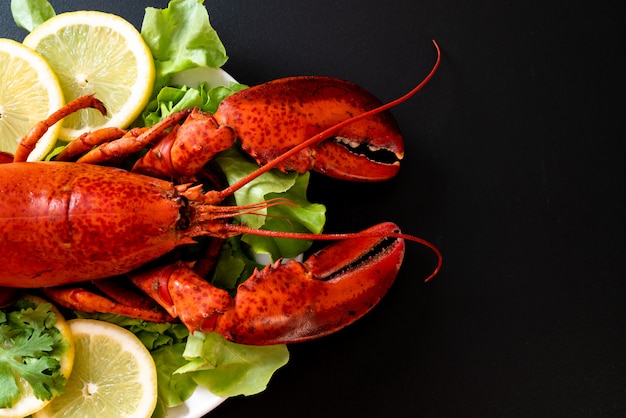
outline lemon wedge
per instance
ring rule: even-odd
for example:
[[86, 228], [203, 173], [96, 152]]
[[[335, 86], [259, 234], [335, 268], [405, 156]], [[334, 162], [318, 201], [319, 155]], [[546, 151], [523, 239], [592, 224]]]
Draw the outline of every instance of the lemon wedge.
[[[20, 387], [20, 396], [11, 408], [0, 408], [0, 418], [19, 418], [27, 416], [45, 407], [52, 400], [45, 400], [39, 399], [35, 396], [31, 387], [23, 378], [18, 383]], [[68, 323], [57, 308], [52, 304], [49, 310], [56, 315], [56, 323], [53, 325], [60, 331], [62, 338], [70, 344], [69, 348], [64, 352], [62, 356], [56, 356], [59, 360], [59, 373], [66, 377], [70, 375], [74, 363], [75, 351], [71, 331]], [[39, 297], [29, 295], [22, 297], [38, 305], [50, 302]]]
[[34, 418], [53, 417], [96, 417], [101, 418], [150, 417], [156, 405], [157, 399], [157, 377], [156, 368], [150, 353], [136, 336], [129, 331], [117, 325], [102, 321], [87, 319], [73, 319], [68, 321], [75, 344], [75, 358], [73, 370], [66, 385], [66, 393], [55, 398], [44, 408], [35, 414]]
[[92, 109], [82, 110], [65, 118], [59, 136], [62, 140], [69, 141], [85, 132], [104, 127], [118, 127], [123, 129], [129, 126], [139, 115], [148, 102], [151, 95], [155, 76], [154, 62], [149, 48], [135, 27], [123, 18], [113, 14], [95, 11], [78, 11], [59, 14], [35, 28], [24, 40], [24, 44], [41, 54], [48, 62], [58, 77], [67, 102], [84, 95], [93, 94], [105, 104], [108, 114], [104, 116]]
[[[64, 96], [57, 77], [53, 70], [42, 56], [20, 43], [9, 39], [0, 39], [0, 106], [0, 151], [14, 154], [20, 139], [32, 128], [34, 124], [44, 119], [64, 104]], [[61, 125], [56, 123], [40, 140], [27, 160], [32, 161], [43, 159], [55, 144]]]

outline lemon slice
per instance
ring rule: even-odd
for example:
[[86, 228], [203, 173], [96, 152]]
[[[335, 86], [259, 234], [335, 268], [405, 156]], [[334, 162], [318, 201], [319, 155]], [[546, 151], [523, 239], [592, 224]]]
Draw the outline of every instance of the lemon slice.
[[[33, 126], [37, 122], [45, 118], [64, 104], [64, 97], [57, 77], [43, 57], [22, 44], [8, 39], [0, 39], [0, 106], [0, 151], [14, 154], [19, 141]], [[29, 161], [42, 160], [55, 144], [61, 126], [57, 123], [40, 140], [28, 159]]]
[[135, 120], [146, 105], [151, 95], [155, 76], [154, 62], [150, 51], [140, 34], [132, 24], [117, 15], [94, 11], [77, 11], [59, 14], [34, 29], [24, 40], [24, 44], [39, 52], [48, 62], [58, 77], [67, 102], [87, 94], [93, 94], [105, 104], [108, 113], [105, 117], [94, 109], [82, 110], [65, 118], [59, 135], [62, 140], [70, 141], [84, 132], [104, 127], [113, 127], [126, 128]]
[[[20, 390], [21, 397], [15, 402], [11, 408], [0, 408], [0, 418], [19, 418], [27, 416], [45, 407], [51, 401], [38, 399], [33, 393], [31, 386], [26, 381], [22, 380], [17, 383], [21, 385]], [[56, 315], [57, 320], [54, 326], [60, 331], [64, 340], [68, 342], [70, 346], [59, 359], [60, 365], [59, 371], [64, 376], [69, 376], [71, 372], [74, 361], [75, 351], [72, 336], [69, 325], [57, 308], [51, 305], [50, 311]], [[37, 305], [49, 302], [39, 297], [33, 296], [24, 296], [24, 299], [28, 299]]]
[[107, 322], [87, 319], [73, 319], [68, 321], [76, 347], [74, 367], [66, 386], [66, 393], [57, 397], [44, 408], [35, 414], [35, 418], [50, 417], [96, 417], [101, 418], [150, 417], [155, 407], [157, 399], [157, 383], [156, 368], [150, 353], [136, 336], [124, 328]]

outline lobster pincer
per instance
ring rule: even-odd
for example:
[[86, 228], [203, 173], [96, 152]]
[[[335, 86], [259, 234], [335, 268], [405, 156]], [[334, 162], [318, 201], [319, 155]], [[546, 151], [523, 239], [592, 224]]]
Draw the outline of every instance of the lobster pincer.
[[232, 299], [227, 291], [214, 287], [184, 266], [167, 266], [132, 275], [132, 281], [162, 306], [174, 317], [179, 317], [191, 331], [218, 332], [229, 340], [243, 344], [262, 345], [297, 342], [316, 338], [335, 332], [360, 318], [379, 302], [393, 282], [401, 265], [405, 248], [404, 239], [388, 236], [401, 233], [394, 223], [382, 223], [356, 234], [354, 238], [339, 241], [315, 253], [302, 263], [292, 259], [285, 262], [279, 260], [256, 271], [237, 288], [236, 295]]
[[[255, 158], [260, 165], [273, 160], [309, 138], [352, 117], [379, 107], [383, 104], [369, 92], [351, 82], [326, 77], [311, 76], [278, 79], [240, 92], [225, 99], [213, 116], [223, 125], [233, 126], [241, 140], [242, 149]], [[281, 164], [280, 169], [284, 171], [293, 170], [301, 173], [310, 170], [315, 170], [332, 177], [354, 181], [375, 181], [389, 179], [397, 174], [404, 151], [404, 143], [397, 124], [388, 112], [382, 112], [343, 127], [326, 140], [314, 146], [304, 149]]]

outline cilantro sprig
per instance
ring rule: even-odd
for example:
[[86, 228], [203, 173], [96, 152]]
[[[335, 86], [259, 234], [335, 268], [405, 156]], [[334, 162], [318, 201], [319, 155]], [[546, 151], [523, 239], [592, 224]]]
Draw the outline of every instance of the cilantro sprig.
[[47, 400], [64, 392], [64, 388], [67, 378], [60, 373], [60, 359], [70, 346], [56, 326], [57, 316], [51, 310], [51, 304], [47, 303], [37, 304], [23, 298], [10, 306], [0, 310], [0, 388], [0, 408], [10, 408], [20, 396], [21, 388], [20, 378], [26, 381], [32, 389], [34, 394], [38, 399]]

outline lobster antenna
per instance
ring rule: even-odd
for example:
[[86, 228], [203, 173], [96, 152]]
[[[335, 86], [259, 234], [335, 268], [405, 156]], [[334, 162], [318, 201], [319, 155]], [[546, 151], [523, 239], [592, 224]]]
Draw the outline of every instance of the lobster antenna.
[[243, 187], [251, 181], [277, 166], [285, 160], [301, 151], [301, 150], [324, 140], [335, 134], [341, 129], [353, 123], [389, 109], [407, 100], [421, 90], [429, 81], [434, 75], [439, 66], [441, 58], [441, 51], [436, 41], [432, 40], [437, 53], [437, 58], [435, 63], [426, 77], [415, 87], [407, 93], [396, 99], [380, 106], [341, 122], [315, 135], [291, 149], [275, 159], [260, 167], [256, 170], [220, 191], [211, 191], [211, 197], [216, 196], [216, 201], [220, 201]]

